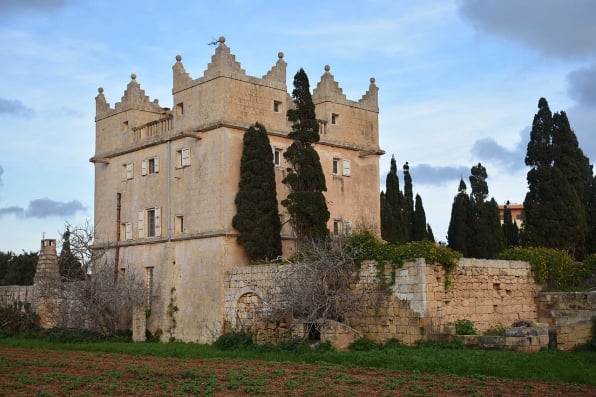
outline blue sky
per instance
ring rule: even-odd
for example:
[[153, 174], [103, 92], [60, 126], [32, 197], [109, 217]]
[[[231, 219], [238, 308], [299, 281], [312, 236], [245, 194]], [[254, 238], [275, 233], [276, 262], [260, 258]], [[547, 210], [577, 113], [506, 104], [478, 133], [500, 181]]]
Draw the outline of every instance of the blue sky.
[[404, 1], [400, 0], [275, 2], [269, 1], [150, 1], [2, 0], [0, 8], [0, 251], [38, 250], [42, 234], [58, 240], [66, 222], [77, 225], [93, 218], [93, 166], [88, 160], [94, 154], [95, 102], [98, 87], [102, 87], [109, 103], [119, 102], [132, 72], [151, 99], [159, 99], [161, 105], [171, 107], [172, 66], [178, 53], [192, 78], [201, 76], [215, 49], [209, 43], [221, 35], [249, 75], [263, 76], [277, 60], [277, 52], [284, 52], [288, 68], [289, 91], [294, 72], [303, 66], [314, 88], [327, 64], [349, 99], [357, 100], [366, 92], [371, 76], [379, 87], [380, 146], [388, 153], [381, 158], [381, 188], [393, 154], [399, 167], [408, 160], [415, 192], [421, 195], [428, 219], [438, 240], [445, 240], [452, 202], [461, 176], [467, 181], [471, 167], [481, 161], [488, 171], [489, 195], [499, 201], [523, 202], [527, 189], [524, 156], [531, 123], [540, 97], [546, 97], [552, 111], [566, 111], [584, 152], [592, 161], [596, 158], [596, 51], [596, 2], [589, 0], [518, 0]]

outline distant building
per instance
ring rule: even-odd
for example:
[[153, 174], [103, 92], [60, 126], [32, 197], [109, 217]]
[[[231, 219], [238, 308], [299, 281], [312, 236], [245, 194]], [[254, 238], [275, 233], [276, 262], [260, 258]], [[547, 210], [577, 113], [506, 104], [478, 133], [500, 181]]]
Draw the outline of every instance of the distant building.
[[505, 223], [504, 222], [504, 211], [507, 206], [510, 210], [512, 219], [519, 229], [522, 229], [524, 225], [523, 204], [511, 204], [507, 204], [499, 205], [499, 212], [501, 224]]
[[[247, 75], [230, 51], [222, 37], [202, 77], [192, 79], [177, 55], [173, 69], [173, 109], [162, 107], [157, 100], [151, 101], [133, 74], [121, 100], [112, 107], [106, 101], [102, 87], [96, 98], [96, 137], [95, 154], [90, 161], [95, 165], [95, 203], [94, 224], [97, 246], [106, 248], [120, 273], [132, 270], [144, 277], [149, 291], [147, 302], [147, 328], [152, 332], [162, 331], [164, 340], [170, 336], [183, 341], [212, 342], [224, 329], [224, 274], [233, 267], [249, 264], [244, 250], [236, 241], [237, 232], [232, 226], [232, 219], [236, 212], [234, 201], [238, 188], [244, 131], [257, 121], [266, 127], [273, 148], [272, 159], [275, 165], [278, 202], [286, 197], [289, 191], [281, 182], [287, 171], [283, 153], [292, 142], [288, 137], [291, 127], [285, 112], [294, 105], [286, 83], [286, 64], [280, 52], [276, 63], [262, 78]], [[378, 90], [373, 77], [366, 93], [357, 102], [347, 99], [327, 66], [313, 92], [321, 139], [316, 146], [325, 174], [328, 190], [325, 194], [331, 216], [327, 227], [334, 234], [349, 233], [361, 222], [379, 232], [379, 157], [384, 153], [379, 147], [378, 106]], [[283, 255], [288, 256], [294, 249], [294, 237], [285, 208], [280, 205], [279, 211], [282, 222]]]

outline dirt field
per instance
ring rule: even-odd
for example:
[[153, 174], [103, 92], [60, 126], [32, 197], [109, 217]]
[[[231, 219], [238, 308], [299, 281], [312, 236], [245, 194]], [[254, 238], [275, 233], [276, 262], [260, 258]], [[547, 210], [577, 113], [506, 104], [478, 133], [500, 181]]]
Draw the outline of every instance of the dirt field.
[[229, 396], [261, 395], [278, 396], [491, 396], [596, 396], [595, 386], [505, 380], [485, 377], [477, 378], [466, 378], [444, 375], [397, 372], [382, 370], [368, 370], [335, 366], [245, 361], [193, 359], [175, 359], [86, 352], [66, 352], [47, 350], [12, 348], [0, 346], [0, 396], [188, 396], [192, 395]]

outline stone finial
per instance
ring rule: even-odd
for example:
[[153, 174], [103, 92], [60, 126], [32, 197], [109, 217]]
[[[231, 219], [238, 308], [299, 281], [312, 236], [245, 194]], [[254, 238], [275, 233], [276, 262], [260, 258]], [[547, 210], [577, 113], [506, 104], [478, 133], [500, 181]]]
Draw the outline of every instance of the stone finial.
[[182, 58], [181, 55], [176, 55], [176, 56], [175, 58], [177, 62], [181, 62]]
[[370, 83], [373, 84], [375, 84], [375, 78], [373, 77], [370, 78]]
[[131, 75], [131, 79], [134, 80], [136, 80], [136, 76], [137, 77], [135, 73], [132, 73]]
[[220, 36], [218, 40], [220, 44], [224, 44], [226, 39], [225, 38], [224, 36]]
[[325, 65], [324, 70], [326, 71], [324, 72], [328, 72], [330, 71], [330, 67], [329, 65]]
[[278, 57], [279, 59], [283, 59], [284, 55], [284, 53], [280, 51], [279, 53], [278, 51]]
[[106, 102], [104, 94], [103, 95], [104, 90], [101, 86], [98, 89], [98, 94], [95, 98], [96, 102], [96, 115], [99, 115], [109, 111], [110, 105]]
[[104, 90], [103, 87], [99, 87], [98, 89], [98, 93], [101, 94], [103, 94]]

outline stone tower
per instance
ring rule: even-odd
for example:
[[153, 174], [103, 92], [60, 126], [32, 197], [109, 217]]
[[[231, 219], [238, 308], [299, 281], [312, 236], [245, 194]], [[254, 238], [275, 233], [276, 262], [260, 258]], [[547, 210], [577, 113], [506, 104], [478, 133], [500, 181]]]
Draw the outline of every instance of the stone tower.
[[43, 239], [41, 242], [41, 247], [38, 262], [34, 279], [34, 284], [38, 284], [45, 281], [60, 281], [60, 276], [58, 260], [56, 248], [56, 239]]

